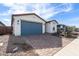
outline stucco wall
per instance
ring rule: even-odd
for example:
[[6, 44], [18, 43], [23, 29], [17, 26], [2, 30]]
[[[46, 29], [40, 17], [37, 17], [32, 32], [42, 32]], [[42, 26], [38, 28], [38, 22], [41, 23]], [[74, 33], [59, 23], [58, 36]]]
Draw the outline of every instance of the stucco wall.
[[[20, 19], [15, 19], [13, 23], [13, 33], [15, 36], [19, 36], [21, 33], [21, 28], [20, 30], [21, 26], [21, 22]], [[19, 21], [19, 22], [16, 21], [20, 20]]]
[[46, 32], [48, 33], [52, 33], [52, 28], [51, 30], [52, 25], [51, 27], [52, 23], [46, 23]]
[[[45, 33], [45, 22], [36, 16], [34, 15], [25, 15], [27, 16], [23, 15], [25, 16], [14, 16], [13, 29], [13, 31], [14, 35], [18, 36], [21, 35], [21, 20], [29, 21], [34, 22], [42, 23], [42, 33]], [[18, 22], [19, 19], [19, 24]]]
[[[46, 23], [46, 32], [49, 33], [53, 33], [57, 32], [57, 23], [52, 21], [53, 22]], [[55, 30], [53, 30], [53, 27], [55, 27]]]
[[53, 24], [52, 28], [55, 27], [55, 30], [52, 30], [52, 34], [53, 33], [57, 32], [57, 23], [53, 22], [52, 21], [52, 26]]

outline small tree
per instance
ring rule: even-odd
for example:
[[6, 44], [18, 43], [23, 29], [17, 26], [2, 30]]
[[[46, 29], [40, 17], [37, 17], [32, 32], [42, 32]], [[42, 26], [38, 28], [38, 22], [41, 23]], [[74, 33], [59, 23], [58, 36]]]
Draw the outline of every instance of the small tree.
[[76, 27], [74, 26], [67, 26], [67, 30], [72, 31], [70, 32], [75, 31]]
[[75, 31], [78, 32], [79, 32], [79, 28], [76, 28]]
[[72, 32], [75, 31], [76, 27], [74, 26], [67, 26], [66, 29], [66, 35], [67, 37], [71, 37], [72, 36]]

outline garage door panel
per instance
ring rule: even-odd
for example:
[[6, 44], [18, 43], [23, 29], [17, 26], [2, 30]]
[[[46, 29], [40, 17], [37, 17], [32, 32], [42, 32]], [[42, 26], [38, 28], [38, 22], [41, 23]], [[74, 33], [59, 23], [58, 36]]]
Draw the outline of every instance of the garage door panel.
[[21, 35], [33, 35], [42, 34], [42, 24], [41, 23], [29, 22], [25, 21], [21, 21]]

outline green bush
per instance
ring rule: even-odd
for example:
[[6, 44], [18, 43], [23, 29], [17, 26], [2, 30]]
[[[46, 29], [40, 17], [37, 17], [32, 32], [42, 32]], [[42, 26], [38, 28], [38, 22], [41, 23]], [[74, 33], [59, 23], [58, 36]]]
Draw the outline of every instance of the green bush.
[[67, 26], [66, 29], [66, 37], [72, 37], [73, 33], [72, 35], [73, 30], [74, 32], [76, 28], [75, 26]]

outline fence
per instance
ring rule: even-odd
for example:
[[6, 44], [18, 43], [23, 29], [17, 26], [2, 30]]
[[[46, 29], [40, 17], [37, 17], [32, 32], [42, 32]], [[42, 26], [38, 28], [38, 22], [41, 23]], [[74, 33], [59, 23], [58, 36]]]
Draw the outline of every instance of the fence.
[[12, 27], [6, 26], [2, 27], [4, 26], [0, 26], [0, 34], [12, 34]]

